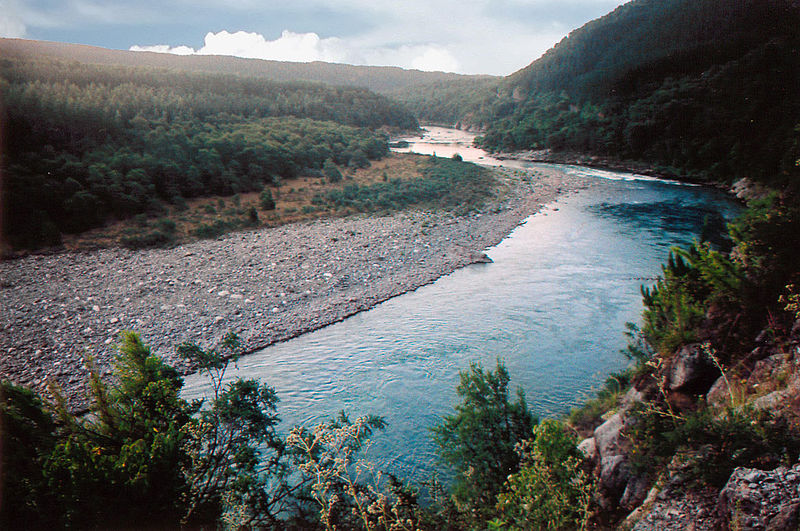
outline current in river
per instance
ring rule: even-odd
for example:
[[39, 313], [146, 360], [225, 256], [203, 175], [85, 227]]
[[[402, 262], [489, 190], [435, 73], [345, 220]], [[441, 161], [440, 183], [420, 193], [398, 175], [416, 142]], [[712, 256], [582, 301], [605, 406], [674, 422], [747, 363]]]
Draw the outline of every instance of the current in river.
[[[740, 207], [719, 191], [629, 174], [562, 165], [563, 170], [598, 184], [580, 193], [565, 196], [530, 217], [498, 245], [485, 251], [494, 263], [472, 265], [343, 321], [243, 357], [228, 377], [257, 378], [275, 388], [280, 398], [278, 409], [284, 431], [297, 424], [312, 427], [344, 410], [353, 418], [366, 414], [382, 415], [388, 422], [388, 429], [375, 435], [367, 457], [383, 468], [415, 481], [428, 480], [436, 464], [430, 429], [454, 409], [459, 372], [475, 361], [492, 370], [500, 359], [512, 375], [512, 385], [523, 388], [530, 406], [539, 417], [562, 415], [583, 402], [613, 372], [624, 368], [628, 362], [620, 351], [626, 346], [625, 323], [639, 321], [642, 309], [640, 286], [652, 284], [673, 245], [686, 245], [699, 236], [719, 237]], [[408, 138], [407, 151], [449, 157], [458, 152], [467, 162], [533, 169], [537, 164], [498, 160], [471, 146], [473, 135], [446, 128], [428, 128], [422, 138]], [[208, 390], [207, 382], [195, 375], [186, 378], [185, 398], [198, 397]]]

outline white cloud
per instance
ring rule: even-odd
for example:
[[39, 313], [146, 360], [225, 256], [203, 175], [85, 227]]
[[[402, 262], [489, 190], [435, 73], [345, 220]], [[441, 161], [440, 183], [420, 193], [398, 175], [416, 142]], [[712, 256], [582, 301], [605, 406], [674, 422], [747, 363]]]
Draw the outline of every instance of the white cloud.
[[203, 47], [196, 49], [186, 46], [171, 47], [167, 45], [135, 45], [130, 47], [130, 51], [145, 51], [183, 55], [224, 55], [271, 60], [302, 62], [321, 61], [356, 64], [387, 65], [424, 70], [458, 71], [459, 63], [452, 53], [442, 46], [429, 44], [419, 45], [403, 45], [392, 47], [383, 45], [367, 46], [360, 42], [336, 38], [321, 38], [315, 33], [295, 33], [285, 29], [276, 40], [268, 40], [262, 34], [239, 31], [232, 33], [226, 31], [206, 33]]
[[168, 45], [159, 45], [143, 46], [135, 45], [130, 47], [130, 51], [145, 52], [168, 53], [179, 55], [191, 55], [197, 53], [193, 48], [186, 46], [171, 47]]
[[17, 12], [18, 11], [16, 2], [0, 0], [0, 37], [9, 38], [20, 38], [25, 36], [27, 28], [24, 22]]

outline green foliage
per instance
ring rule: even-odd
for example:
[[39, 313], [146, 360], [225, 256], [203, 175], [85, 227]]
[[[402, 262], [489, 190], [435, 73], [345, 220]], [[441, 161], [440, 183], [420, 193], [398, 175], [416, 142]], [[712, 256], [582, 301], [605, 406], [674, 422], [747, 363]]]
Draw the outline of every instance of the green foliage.
[[490, 171], [477, 165], [443, 159], [431, 163], [422, 170], [423, 178], [403, 181], [396, 179], [366, 185], [347, 184], [343, 188], [316, 195], [313, 199], [314, 204], [331, 208], [350, 208], [358, 211], [367, 212], [385, 210], [397, 210], [414, 206], [423, 206], [443, 208], [457, 208], [461, 211], [478, 207], [492, 194], [496, 183]]
[[471, 363], [469, 370], [460, 372], [460, 382], [456, 391], [462, 402], [455, 406], [455, 413], [444, 417], [441, 424], [432, 429], [434, 439], [440, 459], [456, 473], [452, 489], [453, 497], [463, 517], [473, 525], [487, 520], [493, 512], [496, 498], [508, 476], [519, 470], [519, 457], [515, 450], [516, 444], [531, 438], [536, 420], [528, 408], [522, 390], [518, 388], [516, 401], [510, 402], [508, 392], [509, 374], [499, 359], [495, 371], [484, 371], [480, 364]]
[[266, 211], [275, 210], [276, 204], [272, 195], [271, 191], [267, 189], [262, 192], [259, 199], [261, 208]]
[[783, 195], [774, 194], [761, 200], [751, 202], [743, 214], [729, 226], [729, 231], [736, 246], [736, 259], [741, 264], [749, 278], [759, 287], [761, 301], [772, 303], [783, 291], [786, 285], [794, 282], [799, 278], [797, 265], [800, 261], [800, 203], [795, 195], [788, 193]]
[[323, 165], [323, 171], [325, 175], [331, 183], [335, 183], [340, 182], [343, 178], [342, 174], [338, 168], [335, 164], [331, 159], [326, 159]]
[[274, 526], [278, 514], [288, 512], [290, 466], [282, 442], [275, 432], [277, 398], [273, 389], [245, 379], [222, 384], [227, 363], [239, 353], [237, 338], [231, 335], [222, 343], [222, 351], [205, 351], [192, 344], [181, 345], [180, 352], [212, 378], [213, 398], [207, 408], [201, 402], [189, 403], [178, 396], [183, 383], [176, 371], [151, 354], [137, 335], [126, 331], [122, 336], [114, 386], [103, 382], [90, 364], [91, 410], [87, 416], [71, 413], [58, 389], [52, 388], [54, 403], [44, 403], [31, 392], [3, 383], [1, 400], [4, 485], [4, 500], [0, 520], [6, 528], [177, 528], [182, 525], [213, 526], [218, 519], [235, 511], [240, 525], [265, 527]]
[[498, 516], [493, 522], [495, 528], [514, 530], [541, 529], [561, 530], [566, 529], [586, 529], [590, 516], [591, 498], [594, 486], [592, 477], [583, 467], [583, 457], [576, 447], [577, 440], [567, 432], [562, 424], [554, 420], [545, 420], [534, 428], [534, 440], [525, 442], [521, 447], [522, 463], [519, 471], [509, 477], [503, 491], [498, 497], [497, 508]]
[[639, 471], [651, 471], [662, 467], [678, 452], [686, 454], [686, 472], [690, 479], [699, 480], [716, 487], [721, 487], [736, 467], [742, 466], [762, 469], [795, 462], [800, 452], [800, 436], [789, 428], [784, 421], [772, 418], [768, 412], [749, 409], [728, 407], [721, 414], [706, 408], [676, 416], [663, 404], [651, 404], [647, 407], [641, 407], [632, 413], [634, 421], [626, 425], [626, 432], [633, 444], [632, 463]]
[[[185, 199], [205, 195], [227, 195], [256, 190], [307, 170], [318, 171], [327, 159], [344, 166], [363, 167], [389, 153], [385, 135], [365, 129], [383, 127], [416, 128], [416, 120], [395, 103], [361, 89], [333, 88], [308, 84], [279, 84], [243, 78], [85, 65], [69, 65], [40, 58], [36, 60], [15, 58], [0, 64], [5, 126], [16, 133], [8, 138], [3, 163], [8, 206], [4, 234], [12, 247], [29, 248], [60, 242], [60, 231], [78, 233], [110, 221], [163, 210], [165, 203], [185, 205]], [[161, 243], [168, 231], [128, 239], [124, 244], [135, 247]]]
[[111, 388], [101, 381], [97, 372], [91, 369], [90, 384], [93, 400], [90, 417], [78, 417], [69, 411], [59, 392], [53, 389], [56, 399], [55, 411], [60, 424], [55, 447], [44, 463], [44, 474], [66, 525], [78, 527], [177, 525], [185, 512], [181, 502], [188, 492], [183, 473], [187, 460], [182, 448], [190, 436], [191, 416], [195, 409], [178, 397], [182, 382], [176, 371], [151, 354], [134, 333], [123, 333], [116, 373], [118, 384]]
[[643, 314], [643, 334], [648, 343], [654, 346], [659, 353], [670, 354], [679, 346], [697, 340], [700, 326], [711, 303], [729, 304], [738, 299], [742, 281], [742, 273], [735, 263], [722, 253], [712, 250], [709, 244], [695, 241], [688, 249], [673, 248], [669, 255], [668, 263], [661, 267], [664, 275], [652, 288], [641, 288], [645, 307]]
[[56, 424], [52, 414], [38, 396], [30, 390], [2, 381], [0, 385], [0, 460], [0, 487], [3, 497], [0, 507], [0, 529], [53, 529], [64, 525], [56, 506], [57, 501], [49, 489], [47, 479], [43, 471], [45, 461], [57, 442], [53, 434]]
[[387, 423], [380, 417], [370, 416], [360, 417], [353, 422], [342, 412], [338, 419], [317, 425], [311, 432], [301, 428], [294, 428], [287, 439], [289, 446], [297, 453], [297, 467], [309, 482], [311, 498], [319, 505], [319, 521], [325, 529], [404, 530], [417, 530], [420, 511], [415, 490], [404, 485], [392, 475], [386, 476], [362, 455], [369, 445], [371, 436], [375, 431], [384, 429]]
[[479, 144], [492, 150], [551, 149], [557, 151], [578, 151], [657, 164], [664, 173], [728, 182], [744, 176], [764, 182], [788, 183], [796, 177], [800, 146], [795, 129], [800, 111], [800, 95], [787, 87], [800, 86], [800, 58], [796, 52], [800, 39], [796, 30], [800, 22], [800, 6], [785, 0], [673, 0], [661, 2], [634, 0], [576, 30], [534, 62], [502, 80], [451, 80], [413, 89], [400, 97], [423, 119], [437, 123], [464, 124], [488, 127]]

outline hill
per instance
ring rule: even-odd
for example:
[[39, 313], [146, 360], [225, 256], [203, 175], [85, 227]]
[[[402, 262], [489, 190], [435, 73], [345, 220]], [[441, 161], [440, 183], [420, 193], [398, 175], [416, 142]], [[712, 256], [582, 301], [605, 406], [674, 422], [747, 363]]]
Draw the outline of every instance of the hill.
[[[2, 240], [13, 249], [31, 249], [61, 243], [63, 233], [77, 233], [132, 216], [163, 214], [167, 205], [184, 210], [188, 198], [257, 191], [303, 173], [319, 174], [326, 165], [361, 168], [389, 153], [384, 129], [416, 130], [418, 121], [398, 103], [366, 89], [305, 82], [282, 82], [227, 74], [63, 61], [46, 55], [9, 55], [0, 60], [0, 95], [5, 106], [0, 115], [6, 135], [2, 162], [4, 177]], [[245, 224], [258, 219], [252, 212]]]
[[46, 57], [63, 61], [100, 65], [150, 67], [180, 71], [236, 75], [282, 82], [304, 81], [325, 83], [331, 85], [360, 87], [382, 93], [408, 87], [453, 80], [486, 78], [491, 76], [467, 76], [451, 73], [408, 70], [397, 67], [375, 66], [361, 66], [320, 62], [301, 63], [239, 58], [235, 57], [203, 55], [181, 56], [163, 53], [114, 50], [84, 45], [17, 39], [0, 39], [0, 56], [5, 58], [34, 57]]
[[[436, 114], [443, 93], [454, 92], [447, 100], [461, 102], [456, 111], [448, 110], [451, 122], [487, 129], [481, 145], [492, 150], [530, 150], [573, 151], [655, 163], [666, 173], [725, 181], [743, 177], [786, 183], [800, 154], [795, 127], [800, 119], [800, 5], [791, 0], [634, 0], [574, 31], [529, 66], [479, 91], [459, 81], [443, 82], [415, 109], [430, 107], [429, 114]], [[413, 94], [398, 99], [414, 101]], [[417, 110], [420, 120], [429, 117]]]

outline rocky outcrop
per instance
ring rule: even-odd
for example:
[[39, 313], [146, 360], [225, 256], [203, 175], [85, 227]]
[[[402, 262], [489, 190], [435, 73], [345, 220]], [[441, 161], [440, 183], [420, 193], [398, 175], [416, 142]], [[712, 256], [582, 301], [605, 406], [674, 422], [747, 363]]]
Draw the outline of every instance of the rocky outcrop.
[[587, 457], [593, 465], [598, 482], [598, 503], [604, 510], [614, 512], [620, 509], [631, 510], [643, 502], [650, 487], [651, 479], [645, 475], [636, 475], [630, 464], [629, 454], [631, 445], [624, 432], [627, 423], [631, 421], [628, 413], [635, 405], [643, 400], [644, 394], [633, 386], [621, 401], [620, 410], [595, 429], [592, 437], [582, 441], [578, 447]]
[[722, 527], [728, 529], [753, 530], [796, 530], [800, 521], [800, 463], [791, 468], [781, 467], [769, 471], [747, 468], [737, 468], [732, 474], [719, 495], [717, 509]]
[[700, 343], [683, 346], [670, 360], [666, 372], [666, 385], [669, 390], [685, 394], [694, 395], [705, 394], [719, 376], [719, 372], [715, 367], [713, 361]]

